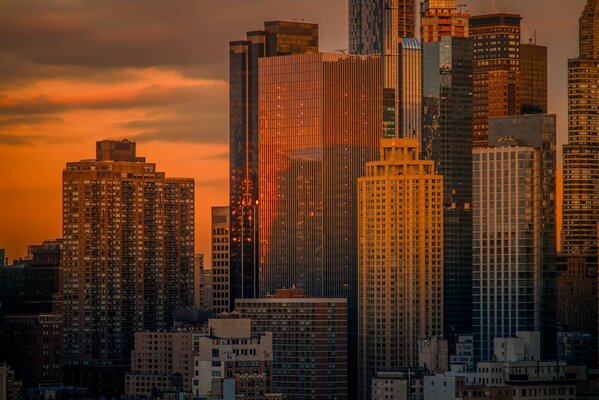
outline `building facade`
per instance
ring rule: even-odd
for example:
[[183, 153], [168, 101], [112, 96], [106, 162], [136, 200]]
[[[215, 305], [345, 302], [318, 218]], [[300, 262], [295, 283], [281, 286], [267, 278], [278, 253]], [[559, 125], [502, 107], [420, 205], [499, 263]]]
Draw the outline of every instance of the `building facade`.
[[273, 392], [282, 394], [285, 399], [343, 400], [349, 398], [348, 387], [348, 338], [347, 333], [348, 315], [346, 299], [304, 297], [303, 292], [297, 289], [277, 290], [275, 295], [260, 299], [241, 299], [236, 302], [236, 309], [245, 318], [251, 318], [253, 332], [257, 334], [272, 332], [273, 348]]
[[423, 43], [440, 42], [443, 37], [469, 37], [469, 15], [461, 11], [462, 4], [458, 10], [457, 0], [426, 0], [423, 4], [421, 23], [421, 40]]
[[513, 14], [490, 14], [470, 17], [470, 36], [473, 40], [473, 97], [472, 101], [473, 111], [473, 147], [485, 147], [488, 142], [488, 117], [512, 115], [519, 114], [521, 109], [520, 68], [520, 16]]
[[[125, 376], [125, 395], [137, 398], [149, 398], [157, 390], [161, 393], [181, 393], [192, 394], [196, 355], [199, 354], [199, 346], [200, 337], [207, 334], [206, 332], [179, 330], [181, 331], [157, 332], [136, 332], [135, 337], [135, 346], [131, 354], [131, 369]], [[172, 378], [180, 376], [180, 382]]]
[[598, 312], [597, 307], [597, 269], [583, 257], [579, 258], [560, 255], [558, 263], [557, 282], [557, 321], [561, 329], [566, 332], [574, 332], [587, 333], [596, 337], [597, 317]]
[[444, 324], [446, 337], [451, 338], [454, 334], [471, 332], [471, 310], [472, 292], [472, 256], [471, 252], [472, 232], [472, 170], [471, 166], [472, 148], [472, 39], [466, 38], [444, 36], [437, 42], [423, 43], [423, 120], [421, 148], [422, 158], [434, 161], [436, 172], [444, 177], [444, 279]]
[[367, 163], [365, 176], [358, 180], [359, 340], [360, 398], [368, 399], [371, 392], [371, 381], [379, 370], [413, 367], [418, 365], [418, 340], [443, 334], [443, 177], [435, 174], [433, 161], [419, 160], [419, 148], [417, 139], [383, 139], [381, 143], [381, 160]]
[[136, 155], [134, 141], [98, 141], [96, 159], [68, 163], [63, 172], [63, 249], [62, 255], [65, 371], [66, 383], [90, 388], [91, 395], [122, 393], [124, 385], [123, 371], [127, 369], [136, 331], [165, 329], [171, 326], [175, 309], [192, 306], [194, 299], [193, 269], [194, 243], [194, 179], [166, 178], [164, 172], [158, 172], [155, 165]]
[[509, 337], [519, 330], [541, 331], [544, 355], [555, 358], [556, 312], [555, 281], [556, 247], [556, 128], [554, 115], [528, 115], [522, 116], [494, 118], [490, 120], [489, 148], [474, 149], [473, 154], [473, 320], [476, 361], [487, 360], [492, 356], [493, 337]]
[[521, 99], [521, 114], [546, 114], [548, 109], [548, 91], [547, 84], [548, 80], [547, 59], [547, 47], [529, 43], [520, 45]]
[[212, 245], [211, 249], [212, 265], [212, 271], [211, 275], [212, 285], [212, 308], [216, 314], [229, 311], [230, 307], [230, 282], [232, 278], [230, 268], [230, 250], [231, 246], [230, 225], [230, 207], [212, 207], [211, 236]]
[[246, 318], [239, 318], [239, 315], [232, 314], [225, 318], [213, 319], [209, 320], [209, 333], [199, 338], [199, 352], [196, 356], [194, 363], [193, 398], [203, 400], [237, 400], [264, 400], [271, 393], [272, 385], [273, 361], [273, 342], [271, 332], [253, 335], [251, 321]]
[[258, 229], [257, 225], [258, 177], [258, 60], [263, 57], [294, 54], [314, 53], [318, 51], [318, 26], [314, 24], [280, 21], [266, 22], [263, 30], [248, 32], [246, 40], [230, 42], [229, 50], [230, 106], [230, 178], [231, 264], [231, 286], [229, 304], [233, 305], [234, 298], [252, 298], [259, 295], [258, 282], [255, 278], [258, 270]]
[[356, 285], [356, 178], [361, 174], [365, 162], [375, 159], [382, 127], [381, 59], [377, 56], [355, 56], [319, 53], [302, 55], [264, 58], [260, 60], [260, 111], [259, 172], [260, 234], [261, 295], [274, 294], [277, 289], [294, 286], [305, 291], [307, 296], [342, 298], [348, 299], [350, 322], [350, 335], [355, 335]]

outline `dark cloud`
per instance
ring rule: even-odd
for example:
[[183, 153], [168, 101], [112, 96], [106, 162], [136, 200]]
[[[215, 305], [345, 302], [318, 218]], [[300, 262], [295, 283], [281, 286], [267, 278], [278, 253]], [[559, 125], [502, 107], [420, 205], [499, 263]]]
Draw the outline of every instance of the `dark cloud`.
[[0, 145], [16, 146], [20, 146], [33, 145], [38, 138], [37, 137], [27, 136], [6, 135], [0, 133]]
[[220, 190], [228, 188], [229, 184], [229, 180], [225, 178], [223, 179], [198, 180], [196, 182], [196, 191], [201, 190], [205, 190], [206, 188], [211, 189], [218, 189]]
[[0, 133], [3, 129], [12, 128], [17, 126], [30, 125], [39, 125], [47, 123], [59, 123], [64, 122], [62, 118], [56, 117], [41, 117], [37, 116], [35, 117], [12, 117], [0, 119]]

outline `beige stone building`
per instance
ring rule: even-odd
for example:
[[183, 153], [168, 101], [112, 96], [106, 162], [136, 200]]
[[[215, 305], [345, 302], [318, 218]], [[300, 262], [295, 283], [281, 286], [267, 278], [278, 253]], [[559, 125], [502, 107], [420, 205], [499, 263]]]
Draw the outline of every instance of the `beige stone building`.
[[414, 139], [383, 139], [381, 143], [381, 160], [367, 163], [365, 176], [358, 180], [358, 221], [359, 343], [360, 393], [363, 399], [370, 398], [370, 382], [376, 375], [377, 371], [418, 366], [418, 340], [443, 334], [443, 177], [435, 174], [433, 161], [419, 160], [418, 140]]

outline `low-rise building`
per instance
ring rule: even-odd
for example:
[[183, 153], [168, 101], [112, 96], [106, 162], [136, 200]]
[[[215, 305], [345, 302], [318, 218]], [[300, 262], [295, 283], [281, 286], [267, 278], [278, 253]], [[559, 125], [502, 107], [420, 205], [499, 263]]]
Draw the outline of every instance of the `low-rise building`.
[[372, 379], [372, 400], [424, 400], [423, 384], [424, 369], [402, 369], [393, 371], [378, 371], [376, 377]]
[[259, 336], [253, 336], [250, 318], [240, 318], [238, 313], [222, 315], [219, 319], [209, 319], [208, 334], [199, 338], [199, 352], [194, 361], [193, 394], [194, 398], [202, 400], [259, 400], [266, 399], [271, 392], [272, 380], [272, 333], [266, 333]]

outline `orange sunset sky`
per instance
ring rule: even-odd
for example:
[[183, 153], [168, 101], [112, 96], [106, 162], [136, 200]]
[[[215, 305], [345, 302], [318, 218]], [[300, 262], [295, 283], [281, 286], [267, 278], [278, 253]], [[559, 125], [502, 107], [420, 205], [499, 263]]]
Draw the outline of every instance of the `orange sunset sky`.
[[[48, 0], [42, 1], [0, 0], [0, 248], [6, 248], [9, 259], [25, 256], [27, 245], [61, 236], [61, 174], [66, 162], [95, 157], [95, 140], [127, 138], [138, 142], [138, 153], [170, 176], [193, 177], [196, 181], [196, 253], [209, 253], [210, 207], [228, 203], [228, 41], [244, 38], [245, 31], [257, 29], [266, 20], [299, 18], [320, 24], [321, 51], [334, 51], [347, 48], [347, 0], [147, 0], [142, 2], [129, 0]], [[550, 112], [558, 114], [560, 148], [566, 137], [567, 58], [577, 56], [578, 18], [586, 0], [471, 0], [467, 8], [472, 14], [497, 11], [521, 13], [523, 17], [523, 41], [536, 34], [540, 44], [549, 46]]]

